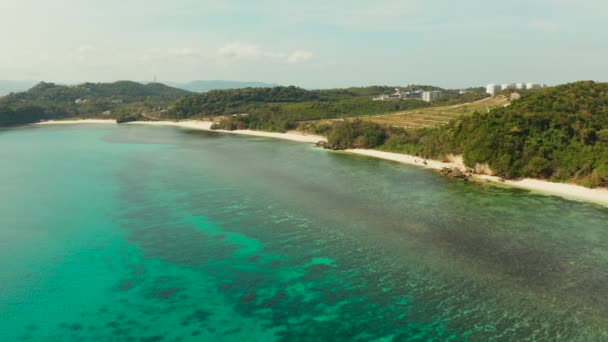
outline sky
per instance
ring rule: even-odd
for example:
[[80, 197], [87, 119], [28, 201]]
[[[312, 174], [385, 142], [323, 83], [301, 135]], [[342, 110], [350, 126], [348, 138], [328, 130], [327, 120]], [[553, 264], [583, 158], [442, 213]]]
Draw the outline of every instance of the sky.
[[556, 84], [579, 80], [608, 80], [608, 0], [511, 0], [507, 1], [455, 0], [344, 1], [340, 0], [171, 0], [0, 0], [0, 80], [42, 80], [62, 83], [101, 82], [120, 80], [152, 81], [156, 75], [159, 82], [179, 82], [214, 79], [270, 82], [312, 88], [377, 85], [429, 84], [453, 88], [499, 83], [534, 82]]

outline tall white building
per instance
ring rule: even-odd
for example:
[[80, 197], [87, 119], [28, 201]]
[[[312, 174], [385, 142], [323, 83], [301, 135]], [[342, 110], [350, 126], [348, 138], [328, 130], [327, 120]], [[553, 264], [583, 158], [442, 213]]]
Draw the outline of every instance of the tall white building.
[[437, 99], [441, 96], [441, 91], [424, 91], [422, 94], [422, 100], [426, 102], [431, 102]]
[[493, 96], [497, 93], [501, 91], [501, 87], [500, 85], [492, 84], [488, 84], [486, 88], [486, 93], [490, 94]]
[[505, 90], [516, 90], [514, 89], [523, 90], [535, 90], [544, 88], [547, 86], [542, 84], [534, 83], [526, 83], [520, 82], [522, 83], [497, 85], [495, 84], [488, 84], [486, 87], [486, 93], [490, 94], [493, 96], [498, 93]]

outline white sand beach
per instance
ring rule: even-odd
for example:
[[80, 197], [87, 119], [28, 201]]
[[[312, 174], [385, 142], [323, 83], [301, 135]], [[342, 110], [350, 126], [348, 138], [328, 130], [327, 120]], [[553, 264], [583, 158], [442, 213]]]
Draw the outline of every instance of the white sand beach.
[[[504, 180], [496, 176], [482, 175], [474, 174], [473, 178], [479, 180], [492, 182], [517, 188], [524, 189], [543, 194], [554, 195], [570, 199], [586, 201], [608, 206], [608, 189], [602, 188], [591, 189], [579, 185], [564, 183], [557, 183], [536, 179], [527, 178], [519, 180]], [[433, 160], [426, 160], [422, 158], [403, 154], [363, 149], [350, 149], [345, 152], [403, 163], [436, 170], [446, 167], [450, 168], [462, 166], [456, 163], [449, 163]]]
[[[499, 177], [486, 175], [473, 175], [474, 179], [528, 190], [539, 193], [559, 196], [570, 199], [586, 201], [608, 206], [608, 188], [592, 189], [577, 185], [564, 183], [555, 183], [537, 179], [504, 180]], [[280, 139], [306, 143], [316, 143], [320, 141], [327, 141], [326, 137], [295, 132], [279, 133], [248, 130], [237, 130], [233, 131], [221, 130], [210, 130], [213, 122], [205, 121], [191, 120], [187, 121], [152, 121], [132, 122], [128, 125], [147, 125], [170, 126], [198, 130]], [[443, 162], [435, 160], [431, 160], [404, 154], [364, 149], [350, 149], [345, 152], [359, 155], [387, 160], [435, 170], [445, 168], [463, 167], [460, 163]], [[92, 119], [83, 119], [81, 120], [60, 120], [37, 123], [37, 125], [101, 123], [108, 124], [116, 124], [114, 120]]]
[[44, 121], [33, 124], [36, 125], [46, 125], [67, 124], [89, 124], [93, 123], [98, 124], [116, 124], [116, 121], [113, 119], [74, 119], [72, 120], [56, 120]]
[[380, 151], [376, 150], [362, 149], [350, 149], [345, 151], [354, 154], [372, 157], [387, 160], [393, 161], [405, 164], [415, 165], [426, 168], [433, 169], [441, 169], [445, 167], [456, 167], [456, 164], [452, 163], [447, 163], [439, 161], [434, 160], [430, 160], [419, 157], [404, 154]]
[[[189, 120], [185, 121], [140, 121], [125, 123], [129, 125], [143, 125], [166, 126], [171, 126], [189, 129], [209, 131], [233, 134], [273, 138], [308, 143], [316, 143], [320, 141], [326, 141], [326, 138], [322, 136], [307, 134], [293, 131], [285, 133], [268, 132], [249, 130], [236, 130], [232, 131], [224, 130], [210, 130], [213, 122], [209, 121]], [[83, 119], [79, 120], [54, 120], [37, 123], [34, 125], [74, 124], [100, 123], [111, 124], [116, 124], [115, 120], [95, 119]]]
[[480, 175], [475, 175], [476, 178], [484, 180], [488, 180], [494, 182], [501, 182], [504, 184], [518, 188], [530, 190], [535, 192], [560, 196], [565, 198], [592, 202], [606, 206], [608, 206], [608, 189], [604, 188], [595, 188], [593, 189], [574, 184], [562, 183], [557, 183], [536, 179], [526, 178], [519, 180], [507, 180], [501, 181], [500, 178], [494, 176]]
[[285, 133], [269, 132], [249, 130], [235, 130], [231, 131], [225, 130], [210, 130], [213, 122], [207, 121], [199, 121], [192, 120], [188, 121], [152, 121], [132, 122], [127, 124], [159, 125], [174, 126], [189, 129], [201, 130], [225, 133], [272, 138], [308, 143], [316, 143], [320, 141], [326, 141], [326, 138], [322, 136], [307, 134], [293, 131]]

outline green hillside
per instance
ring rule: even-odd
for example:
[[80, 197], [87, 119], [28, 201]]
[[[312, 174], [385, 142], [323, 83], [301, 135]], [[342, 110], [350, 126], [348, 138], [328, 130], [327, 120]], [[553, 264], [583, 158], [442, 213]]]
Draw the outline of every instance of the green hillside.
[[[559, 86], [528, 94], [506, 107], [495, 108], [488, 113], [478, 113], [453, 120], [447, 125], [431, 129], [409, 130], [390, 128], [371, 123], [336, 123], [330, 135], [330, 144], [342, 148], [355, 146], [358, 140], [360, 147], [377, 148], [414, 154], [429, 158], [441, 159], [448, 154], [462, 154], [466, 165], [472, 167], [478, 163], [486, 163], [499, 175], [507, 178], [528, 177], [542, 178], [560, 181], [569, 180], [590, 186], [608, 186], [608, 84], [586, 81]], [[381, 138], [377, 139], [370, 132], [380, 132]], [[358, 137], [367, 135], [367, 140]]]
[[[228, 129], [240, 129], [245, 128], [262, 130], [283, 131], [294, 128], [302, 121], [375, 115], [429, 107], [430, 105], [420, 100], [382, 101], [373, 101], [372, 97], [385, 93], [392, 93], [396, 87], [382, 86], [356, 87], [337, 89], [309, 90], [291, 86], [290, 87], [252, 88], [210, 91], [206, 93], [189, 96], [177, 101], [163, 117], [177, 119], [197, 117], [223, 116], [223, 119], [214, 127]], [[457, 91], [446, 91], [441, 103], [458, 103], [487, 96], [476, 88], [466, 94], [461, 94]], [[435, 86], [411, 85], [399, 88], [403, 91], [422, 90], [440, 90]]]

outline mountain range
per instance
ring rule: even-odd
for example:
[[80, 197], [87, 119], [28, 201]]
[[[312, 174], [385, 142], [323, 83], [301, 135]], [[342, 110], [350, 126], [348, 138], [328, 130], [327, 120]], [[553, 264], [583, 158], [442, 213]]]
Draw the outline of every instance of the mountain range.
[[168, 85], [186, 90], [193, 92], [206, 92], [212, 90], [236, 89], [241, 88], [262, 88], [273, 87], [278, 86], [278, 84], [272, 83], [258, 82], [238, 81], [216, 80], [198, 80], [185, 83], [173, 83], [169, 82]]

